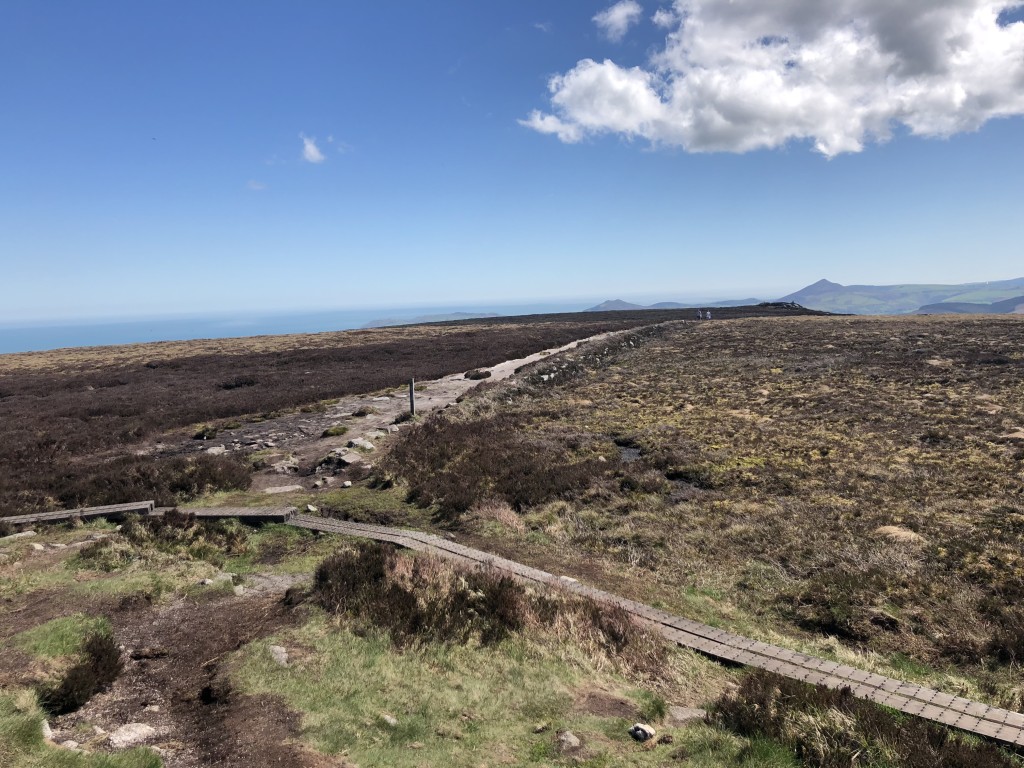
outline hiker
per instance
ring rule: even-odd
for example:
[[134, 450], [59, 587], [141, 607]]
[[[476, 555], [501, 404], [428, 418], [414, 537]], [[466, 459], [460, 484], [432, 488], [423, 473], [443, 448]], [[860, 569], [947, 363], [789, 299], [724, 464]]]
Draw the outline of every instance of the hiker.
[[703, 319], [702, 310], [698, 309], [697, 310], [696, 312], [697, 316], [697, 320], [701, 320]]
[[706, 313], [706, 318], [707, 320], [711, 320], [712, 318], [712, 314], [710, 308]]

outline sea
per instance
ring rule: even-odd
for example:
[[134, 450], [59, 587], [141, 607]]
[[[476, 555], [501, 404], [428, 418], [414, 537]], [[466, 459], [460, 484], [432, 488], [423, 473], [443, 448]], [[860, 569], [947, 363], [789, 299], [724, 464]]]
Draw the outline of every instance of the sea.
[[0, 323], [0, 354], [74, 347], [115, 345], [146, 342], [225, 338], [334, 331], [361, 328], [383, 319], [408, 322], [420, 317], [457, 313], [492, 314], [504, 316], [580, 311], [589, 305], [576, 302], [570, 303], [521, 304], [496, 306], [420, 307], [379, 308], [293, 313], [241, 313], [180, 317], [160, 317], [111, 321], [86, 320], [21, 323]]

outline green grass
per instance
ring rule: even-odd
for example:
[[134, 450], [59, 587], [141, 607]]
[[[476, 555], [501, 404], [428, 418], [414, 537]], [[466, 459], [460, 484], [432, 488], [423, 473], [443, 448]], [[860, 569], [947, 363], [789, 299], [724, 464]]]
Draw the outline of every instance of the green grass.
[[[640, 689], [563, 646], [555, 650], [519, 635], [493, 647], [428, 645], [397, 652], [386, 637], [372, 632], [361, 637], [323, 617], [315, 617], [306, 625], [275, 638], [264, 639], [243, 649], [234, 661], [232, 680], [245, 693], [281, 695], [289, 707], [303, 714], [303, 740], [326, 754], [344, 754], [358, 765], [386, 765], [398, 768], [426, 765], [477, 766], [482, 754], [507, 765], [549, 765], [562, 761], [555, 747], [555, 733], [569, 728], [584, 742], [583, 766], [652, 766], [665, 764], [675, 750], [684, 747], [693, 765], [720, 766], [752, 765], [795, 766], [778, 747], [765, 746], [700, 725], [662, 731], [674, 735], [675, 743], [649, 748], [633, 743], [626, 731], [632, 723], [624, 719], [591, 714], [574, 708], [578, 691], [595, 687], [648, 703], [655, 712], [662, 708], [657, 696]], [[267, 650], [269, 643], [287, 646], [293, 663], [285, 669], [273, 663]], [[395, 726], [387, 725], [385, 714], [398, 719]], [[539, 723], [547, 726], [541, 733], [534, 733]], [[759, 763], [746, 756], [757, 754]]]
[[37, 626], [16, 635], [11, 640], [13, 645], [33, 655], [46, 658], [57, 658], [74, 654], [79, 651], [86, 637], [97, 632], [110, 633], [110, 625], [106, 618], [76, 614], [66, 617], [58, 618]]
[[0, 691], [0, 764], [6, 768], [160, 768], [162, 761], [154, 752], [144, 748], [132, 749], [115, 755], [78, 753], [50, 745], [43, 739], [41, 728], [44, 717], [31, 691]]

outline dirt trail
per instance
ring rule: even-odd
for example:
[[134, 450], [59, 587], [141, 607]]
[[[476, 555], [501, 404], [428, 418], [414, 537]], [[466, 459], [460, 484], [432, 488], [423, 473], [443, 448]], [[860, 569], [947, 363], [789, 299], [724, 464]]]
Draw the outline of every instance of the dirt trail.
[[[408, 425], [395, 424], [396, 419], [409, 410], [408, 385], [400, 388], [342, 398], [320, 412], [294, 413], [220, 432], [215, 439], [205, 441], [189, 440], [173, 444], [158, 443], [144, 452], [161, 455], [203, 452], [259, 451], [265, 467], [254, 475], [252, 489], [258, 491], [301, 488], [309, 490], [318, 481], [329, 487], [334, 475], [339, 482], [344, 480], [343, 468], [347, 465], [372, 463], [376, 448]], [[499, 381], [509, 378], [518, 368], [589, 342], [605, 338], [611, 334], [605, 333], [572, 342], [561, 347], [541, 351], [522, 358], [506, 361], [486, 369], [491, 375], [483, 379], [467, 379], [464, 372], [416, 383], [416, 414], [425, 415], [453, 404], [462, 395], [485, 381]], [[322, 470], [319, 475], [311, 471], [319, 461], [329, 455], [338, 457], [334, 470]], [[324, 431], [332, 427], [343, 427], [348, 431], [337, 437], [323, 437]], [[351, 448], [350, 442], [366, 440], [365, 447]]]

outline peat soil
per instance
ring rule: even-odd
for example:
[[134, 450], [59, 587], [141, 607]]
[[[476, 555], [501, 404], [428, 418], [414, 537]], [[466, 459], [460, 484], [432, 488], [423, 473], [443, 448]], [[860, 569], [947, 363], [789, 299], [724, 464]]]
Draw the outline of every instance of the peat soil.
[[117, 641], [123, 648], [124, 671], [109, 690], [93, 697], [82, 709], [51, 721], [57, 741], [73, 738], [89, 749], [104, 749], [105, 736], [96, 727], [108, 733], [127, 723], [143, 723], [156, 729], [157, 735], [146, 743], [158, 749], [167, 768], [198, 768], [202, 766], [245, 768], [256, 765], [318, 768], [338, 764], [299, 745], [300, 720], [275, 697], [244, 695], [231, 690], [223, 665], [230, 654], [248, 643], [302, 621], [303, 611], [285, 606], [280, 592], [255, 589], [240, 596], [222, 592], [195, 599], [180, 598], [167, 605], [151, 606], [144, 598], [128, 599], [107, 614]]

